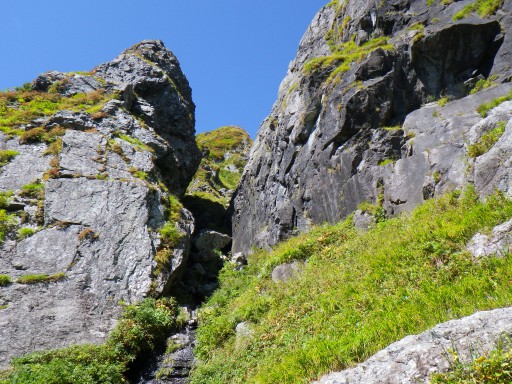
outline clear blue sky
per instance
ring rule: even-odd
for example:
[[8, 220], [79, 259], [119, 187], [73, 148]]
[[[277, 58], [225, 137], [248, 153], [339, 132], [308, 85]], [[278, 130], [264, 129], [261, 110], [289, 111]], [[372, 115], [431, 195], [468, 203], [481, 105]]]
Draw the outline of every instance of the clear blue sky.
[[294, 57], [301, 37], [315, 14], [329, 0], [261, 0], [257, 1], [237, 0], [94, 0], [84, 1], [62, 0], [3, 0], [0, 28], [0, 89], [11, 88], [32, 80], [40, 73], [50, 70], [68, 71], [89, 70], [102, 62], [109, 61], [130, 46], [144, 39], [160, 39], [176, 54], [191, 85], [196, 106], [196, 131], [201, 132], [231, 124], [243, 126], [254, 138], [261, 122], [269, 112], [277, 94], [278, 86], [286, 72], [288, 64]]

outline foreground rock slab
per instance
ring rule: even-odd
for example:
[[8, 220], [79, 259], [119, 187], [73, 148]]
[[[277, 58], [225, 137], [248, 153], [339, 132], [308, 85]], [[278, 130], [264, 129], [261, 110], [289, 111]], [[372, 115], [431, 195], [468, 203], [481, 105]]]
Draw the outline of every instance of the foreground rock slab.
[[407, 384], [428, 383], [432, 373], [448, 371], [451, 362], [449, 350], [456, 351], [462, 361], [467, 361], [476, 354], [480, 355], [495, 348], [497, 342], [504, 336], [510, 336], [512, 332], [512, 308], [505, 308], [489, 311], [479, 312], [467, 317], [457, 320], [448, 321], [418, 335], [408, 336], [384, 349], [356, 367], [322, 377], [316, 384]]

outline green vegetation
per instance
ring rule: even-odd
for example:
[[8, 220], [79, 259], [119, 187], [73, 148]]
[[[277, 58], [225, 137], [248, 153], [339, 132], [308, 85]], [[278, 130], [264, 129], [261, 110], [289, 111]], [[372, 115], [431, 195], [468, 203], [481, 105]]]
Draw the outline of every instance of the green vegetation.
[[17, 219], [15, 215], [10, 214], [9, 215], [5, 209], [0, 209], [0, 244], [4, 241], [6, 234], [13, 229], [17, 221]]
[[25, 135], [24, 142], [29, 142], [36, 139], [40, 140], [44, 135], [41, 130], [43, 128], [34, 128], [27, 132], [34, 131], [29, 134], [25, 132], [20, 126], [31, 123], [34, 119], [52, 115], [61, 110], [83, 111], [89, 113], [94, 113], [99, 111], [106, 103], [116, 95], [97, 91], [85, 94], [78, 94], [68, 97], [55, 93], [48, 93], [32, 91], [22, 90], [17, 91], [0, 92], [0, 131], [10, 135]]
[[442, 98], [437, 101], [439, 102], [437, 102], [440, 107], [444, 107], [449, 101], [449, 98], [447, 97], [442, 97]]
[[0, 168], [12, 161], [13, 158], [20, 154], [18, 153], [20, 152], [13, 150], [0, 150]]
[[451, 351], [452, 362], [450, 372], [443, 374], [436, 374], [431, 377], [431, 384], [451, 384], [474, 383], [497, 384], [508, 383], [512, 382], [512, 347], [509, 339], [505, 339], [499, 342], [496, 349], [480, 356], [471, 362], [467, 363], [460, 361], [459, 357], [456, 351]]
[[28, 184], [21, 187], [19, 194], [20, 196], [25, 198], [42, 199], [44, 194], [44, 184], [43, 184], [38, 180], [34, 183]]
[[481, 137], [477, 142], [473, 144], [468, 147], [468, 156], [474, 159], [475, 158], [484, 154], [488, 152], [496, 143], [503, 134], [505, 130], [506, 124], [505, 122], [499, 122], [495, 128], [484, 134]]
[[472, 13], [477, 12], [480, 17], [486, 17], [494, 15], [499, 8], [503, 5], [503, 0], [475, 0], [474, 2], [465, 6], [462, 10], [458, 12], [453, 16], [453, 20], [455, 21], [463, 19], [471, 15]]
[[58, 350], [31, 353], [23, 357], [12, 359], [12, 371], [8, 371], [3, 379], [0, 375], [0, 384], [24, 383], [29, 384], [74, 384], [78, 383], [99, 384], [119, 384], [128, 382], [124, 376], [133, 361], [145, 354], [150, 352], [158, 345], [162, 343], [169, 334], [177, 325], [178, 308], [176, 302], [172, 299], [147, 299], [136, 305], [130, 305], [125, 308], [124, 312], [115, 328], [111, 333], [106, 343], [102, 345], [78, 345]]
[[51, 275], [43, 274], [30, 274], [22, 276], [17, 279], [17, 283], [22, 284], [26, 284], [28, 285], [40, 283], [49, 283], [61, 281], [65, 278], [65, 272], [59, 272]]
[[23, 227], [18, 230], [17, 237], [18, 241], [20, 241], [31, 236], [35, 234], [36, 230], [34, 228], [28, 227]]
[[[511, 305], [512, 256], [482, 259], [475, 262], [465, 250], [466, 243], [478, 231], [486, 231], [512, 217], [512, 202], [500, 195], [493, 196], [483, 203], [471, 189], [462, 195], [456, 192], [427, 202], [412, 213], [378, 223], [375, 228], [365, 233], [356, 232], [350, 218], [337, 225], [319, 227], [279, 245], [270, 253], [259, 251], [250, 257], [248, 267], [237, 272], [227, 264], [220, 275], [220, 287], [200, 311], [200, 326], [197, 332], [197, 356], [201, 362], [192, 374], [192, 383], [307, 383], [325, 373], [340, 370], [364, 360], [379, 350], [409, 334], [417, 334], [441, 322], [471, 314], [478, 311]], [[298, 276], [287, 282], [274, 283], [270, 277], [273, 267], [294, 260], [307, 260]], [[244, 321], [249, 324], [254, 335], [236, 343], [235, 326]]]
[[144, 143], [140, 140], [136, 138], [132, 137], [120, 132], [115, 132], [115, 136], [131, 144], [138, 151], [154, 152], [154, 149]]
[[237, 186], [242, 172], [247, 160], [246, 153], [252, 141], [248, 134], [241, 128], [234, 126], [226, 126], [215, 130], [197, 135], [196, 140], [198, 146], [203, 154], [203, 158], [191, 184], [187, 191], [187, 196], [199, 199], [206, 199], [213, 202], [217, 202], [227, 207], [229, 202], [219, 191], [224, 188], [230, 190], [234, 190]]
[[147, 173], [134, 167], [129, 167], [129, 172], [135, 177], [142, 180], [147, 180], [149, 176]]
[[481, 105], [477, 108], [477, 112], [483, 117], [486, 117], [489, 111], [503, 103], [507, 101], [508, 101], [512, 100], [512, 90], [510, 93], [504, 96], [500, 97], [497, 98], [487, 103], [485, 103]]
[[384, 166], [390, 164], [392, 164], [396, 162], [396, 159], [389, 158], [391, 159], [387, 159], [380, 161], [378, 165], [380, 166]]
[[159, 231], [162, 243], [160, 248], [155, 255], [155, 260], [157, 264], [155, 271], [155, 275], [157, 276], [169, 266], [173, 254], [173, 250], [180, 242], [182, 235], [176, 224], [180, 219], [183, 206], [177, 197], [171, 194], [170, 193], [166, 203], [166, 212], [167, 220], [163, 227]]
[[1, 274], [0, 277], [0, 287], [4, 287], [9, 285], [13, 282], [12, 281], [9, 275]]
[[424, 24], [420, 23], [415, 23], [408, 29], [411, 31], [418, 31], [418, 32], [413, 38], [413, 43], [417, 41], [418, 41], [424, 37], [424, 32], [425, 28]]
[[314, 58], [309, 60], [304, 64], [303, 71], [305, 75], [310, 75], [319, 71], [327, 70], [330, 73], [325, 83], [330, 83], [339, 75], [341, 75], [348, 71], [353, 63], [362, 61], [372, 52], [378, 49], [393, 50], [394, 46], [388, 43], [388, 37], [379, 37], [368, 41], [361, 46], [357, 45], [353, 39], [345, 43], [339, 44], [333, 51], [333, 55]]
[[492, 76], [487, 79], [482, 79], [478, 80], [472, 90], [471, 88], [470, 94], [474, 94], [482, 90], [496, 85], [497, 84], [493, 81], [497, 78], [494, 76]]

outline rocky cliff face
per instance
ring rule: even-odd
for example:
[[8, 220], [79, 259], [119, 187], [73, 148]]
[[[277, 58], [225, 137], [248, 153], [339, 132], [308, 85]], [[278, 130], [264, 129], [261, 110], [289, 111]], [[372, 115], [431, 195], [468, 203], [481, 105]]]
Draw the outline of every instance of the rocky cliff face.
[[184, 192], [200, 161], [194, 135], [194, 107], [189, 86], [176, 58], [160, 41], [143, 41], [122, 53], [119, 57], [87, 74], [46, 73], [35, 80], [30, 88], [0, 94], [0, 153], [3, 167], [0, 177], [1, 207], [0, 224], [3, 243], [0, 250], [0, 272], [2, 279], [0, 290], [0, 366], [5, 366], [11, 357], [34, 350], [61, 347], [74, 343], [101, 342], [112, 327], [119, 312], [119, 302], [134, 303], [151, 294], [165, 293], [177, 278], [188, 257], [189, 239], [194, 227], [192, 216], [170, 194], [180, 195]]
[[[297, 231], [307, 230], [314, 223], [335, 222], [357, 209], [359, 204], [366, 201], [382, 207], [389, 216], [407, 210], [427, 199], [451, 189], [474, 183], [479, 192], [486, 194], [497, 188], [510, 194], [510, 168], [499, 166], [509, 162], [510, 106], [505, 103], [492, 111], [493, 107], [510, 98], [511, 87], [508, 83], [512, 73], [509, 63], [512, 47], [511, 19], [512, 2], [494, 2], [484, 9], [472, 0], [449, 2], [414, 0], [397, 0], [381, 2], [350, 0], [331, 2], [318, 13], [301, 41], [298, 53], [280, 87], [278, 99], [269, 116], [261, 126], [234, 201], [233, 234], [233, 251], [249, 252], [252, 246], [268, 246]], [[494, 135], [492, 150], [474, 151], [485, 140]]]

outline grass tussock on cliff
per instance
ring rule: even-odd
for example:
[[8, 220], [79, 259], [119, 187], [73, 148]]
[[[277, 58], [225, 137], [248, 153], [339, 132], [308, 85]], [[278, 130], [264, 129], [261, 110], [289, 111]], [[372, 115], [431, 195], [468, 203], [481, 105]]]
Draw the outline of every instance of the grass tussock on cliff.
[[[270, 253], [260, 252], [251, 257], [247, 269], [236, 271], [227, 265], [222, 272], [220, 288], [201, 310], [197, 355], [201, 362], [192, 374], [192, 383], [305, 383], [328, 372], [346, 368], [364, 360], [379, 350], [409, 334], [419, 333], [441, 322], [471, 314], [476, 311], [512, 305], [512, 256], [474, 261], [465, 250], [466, 243], [478, 231], [486, 231], [512, 217], [512, 202], [501, 196], [494, 196], [482, 203], [471, 190], [461, 195], [455, 193], [427, 202], [412, 213], [380, 223], [368, 233], [357, 232], [349, 219], [337, 225], [320, 227], [282, 244]], [[293, 260], [303, 261], [301, 271], [296, 277], [284, 282], [272, 282], [271, 273], [275, 266]], [[236, 332], [236, 326], [245, 321], [244, 332]]]

